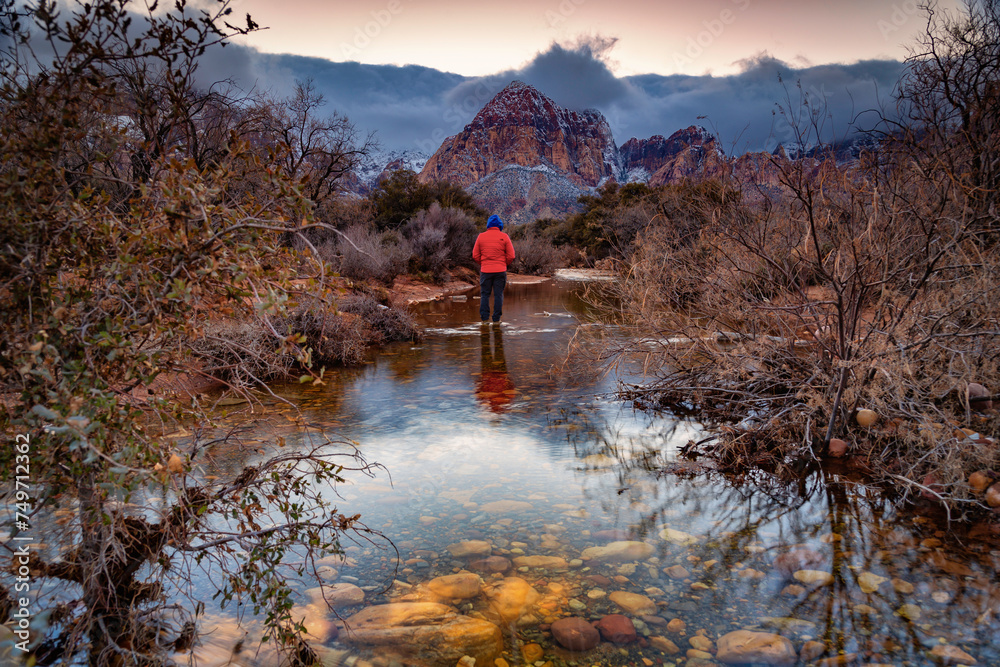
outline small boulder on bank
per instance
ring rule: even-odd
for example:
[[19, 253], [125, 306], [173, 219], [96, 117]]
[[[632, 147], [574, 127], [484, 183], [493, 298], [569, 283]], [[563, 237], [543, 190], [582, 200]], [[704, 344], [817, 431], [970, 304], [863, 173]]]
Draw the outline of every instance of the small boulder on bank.
[[990, 398], [990, 392], [983, 385], [973, 382], [968, 384], [967, 393], [968, 402], [971, 409], [979, 411], [991, 410], [994, 404]]

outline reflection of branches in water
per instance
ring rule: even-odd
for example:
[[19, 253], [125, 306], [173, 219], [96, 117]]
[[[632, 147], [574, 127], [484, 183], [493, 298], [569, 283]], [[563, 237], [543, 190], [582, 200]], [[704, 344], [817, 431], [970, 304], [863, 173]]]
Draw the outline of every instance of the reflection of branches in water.
[[[697, 609], [728, 610], [740, 599], [741, 623], [752, 627], [765, 617], [787, 617], [813, 622], [818, 627], [808, 633], [825, 641], [830, 651], [885, 653], [894, 660], [919, 656], [935, 640], [924, 635], [916, 624], [895, 616], [901, 605], [916, 603], [937, 584], [916, 581], [931, 576], [927, 549], [914, 549], [921, 538], [919, 525], [901, 523], [886, 492], [854, 481], [837, 473], [814, 470], [792, 485], [761, 470], [739, 476], [726, 475], [681, 461], [665, 462], [642, 443], [609, 439], [599, 442], [600, 453], [617, 456], [611, 470], [593, 478], [604, 486], [589, 493], [612, 515], [625, 494], [631, 508], [644, 507], [646, 511], [628, 524], [631, 537], [639, 540], [667, 526], [701, 536], [697, 545], [664, 544], [665, 557], [660, 565], [719, 562], [700, 577], [710, 588], [701, 593]], [[933, 609], [940, 634], [989, 636], [990, 623], [974, 625], [976, 610], [989, 609], [989, 595], [959, 580], [953, 587], [954, 598], [948, 606]], [[833, 574], [832, 584], [798, 593], [783, 590], [788, 582], [770, 565], [775, 557], [796, 547], [814, 550], [823, 561], [800, 569], [819, 569]], [[886, 578], [871, 594], [863, 593], [860, 576], [865, 572]], [[914, 595], [900, 592], [888, 581], [894, 578], [914, 581], [918, 589]], [[735, 618], [716, 618], [718, 631], [728, 633]]]

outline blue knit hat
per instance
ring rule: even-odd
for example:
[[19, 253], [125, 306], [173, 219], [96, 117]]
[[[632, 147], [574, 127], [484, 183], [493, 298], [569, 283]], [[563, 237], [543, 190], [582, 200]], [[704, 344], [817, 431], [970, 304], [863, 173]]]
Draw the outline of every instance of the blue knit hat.
[[489, 217], [487, 225], [487, 229], [494, 227], [498, 227], [502, 231], [504, 224], [500, 217], [494, 214]]

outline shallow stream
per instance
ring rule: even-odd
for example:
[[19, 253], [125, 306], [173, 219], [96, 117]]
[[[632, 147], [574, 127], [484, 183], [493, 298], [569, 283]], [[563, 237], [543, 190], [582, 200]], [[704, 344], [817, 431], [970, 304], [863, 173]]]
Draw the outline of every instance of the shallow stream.
[[[553, 281], [537, 286], [508, 286], [502, 325], [481, 327], [476, 294], [420, 305], [416, 313], [427, 334], [420, 343], [389, 346], [361, 368], [338, 371], [322, 387], [283, 386], [274, 390], [298, 404], [301, 413], [274, 401], [267, 414], [234, 414], [229, 420], [265, 419], [260, 433], [244, 433], [244, 438], [284, 436], [290, 444], [327, 435], [355, 440], [364, 458], [381, 466], [373, 478], [359, 475], [337, 489], [344, 514], [361, 513], [363, 522], [393, 542], [346, 544], [348, 559], [323, 570], [328, 582], [361, 587], [365, 602], [344, 604], [337, 612], [345, 619], [369, 606], [404, 601], [437, 602], [461, 618], [492, 623], [502, 631], [503, 652], [491, 656], [488, 639], [420, 634], [435, 649], [351, 642], [349, 630], [324, 635], [330, 648], [375, 664], [455, 665], [463, 653], [481, 652], [477, 665], [571, 665], [708, 665], [724, 658], [719, 639], [736, 630], [757, 631], [786, 638], [799, 661], [758, 664], [961, 664], [970, 656], [980, 665], [1000, 665], [1000, 545], [987, 531], [951, 533], [941, 516], [896, 508], [843, 469], [814, 473], [795, 488], [730, 478], [677, 457], [678, 447], [704, 434], [698, 423], [638, 412], [614, 397], [615, 378], [571, 371], [564, 358], [586, 311], [577, 283]], [[569, 651], [552, 638], [550, 624], [569, 615], [595, 622], [612, 613], [627, 616], [638, 637], [625, 643], [603, 642], [588, 651]], [[472, 571], [482, 579], [472, 592], [442, 592], [441, 576]], [[217, 453], [218, 473], [238, 472], [245, 462]], [[438, 618], [398, 621], [403, 625], [450, 623]]]

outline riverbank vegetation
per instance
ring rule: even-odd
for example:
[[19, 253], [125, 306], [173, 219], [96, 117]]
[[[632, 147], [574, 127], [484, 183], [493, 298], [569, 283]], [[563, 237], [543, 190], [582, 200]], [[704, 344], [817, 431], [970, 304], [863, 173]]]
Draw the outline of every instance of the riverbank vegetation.
[[[922, 497], [944, 504], [952, 518], [979, 516], [1000, 505], [1000, 448], [996, 440], [1000, 420], [988, 395], [1000, 389], [1000, 260], [997, 255], [1000, 229], [996, 200], [1000, 178], [1000, 7], [993, 1], [970, 4], [968, 14], [955, 16], [929, 11], [927, 34], [915, 49], [896, 92], [897, 111], [873, 129], [881, 141], [852, 165], [837, 165], [832, 155], [791, 161], [774, 156], [763, 163], [754, 187], [727, 173], [710, 183], [655, 189], [629, 185], [603, 193], [565, 234], [583, 234], [615, 251], [621, 279], [614, 291], [621, 319], [643, 330], [642, 341], [604, 356], [611, 363], [625, 355], [642, 355], [651, 378], [646, 384], [625, 387], [625, 395], [647, 408], [692, 410], [717, 428], [716, 438], [689, 446], [688, 455], [710, 454], [726, 469], [738, 472], [761, 468], [792, 478], [824, 456], [845, 457], [905, 497]], [[803, 146], [823, 141], [823, 102], [805, 96], [779, 114]]]
[[[162, 388], [164, 378], [206, 377], [244, 394], [272, 378], [292, 376], [321, 384], [326, 364], [359, 360], [366, 344], [415, 335], [409, 318], [381, 302], [377, 289], [357, 292], [324, 261], [307, 234], [321, 228], [340, 235], [316, 213], [332, 208], [341, 184], [371, 144], [344, 118], [322, 112], [322, 99], [304, 82], [288, 100], [252, 97], [199, 80], [198, 60], [231, 37], [257, 29], [251, 17], [237, 21], [228, 2], [163, 8], [100, 0], [91, 3], [1, 2], [3, 52], [0, 59], [0, 294], [3, 334], [0, 344], [0, 430], [24, 446], [0, 448], [2, 494], [19, 519], [3, 526], [13, 539], [3, 545], [4, 571], [24, 568], [34, 601], [41, 587], [62, 586], [56, 608], [35, 610], [26, 646], [35, 665], [62, 659], [94, 665], [161, 665], [167, 651], [192, 645], [204, 602], [190, 592], [192, 567], [207, 569], [220, 598], [266, 619], [266, 634], [300, 663], [314, 655], [302, 641], [301, 618], [293, 617], [289, 580], [316, 571], [316, 560], [340, 552], [344, 534], [369, 535], [357, 515], [339, 510], [332, 490], [346, 470], [366, 471], [370, 466], [345, 443], [314, 442], [283, 450], [281, 442], [242, 448], [236, 432], [221, 443], [176, 435], [212, 422], [211, 401], [194, 392], [180, 400]], [[222, 480], [195, 473], [197, 462], [220, 443], [242, 450], [245, 467]], [[190, 605], [166, 615], [168, 596], [191, 595]], [[0, 593], [0, 614], [6, 618], [16, 597], [6, 585]], [[27, 545], [28, 558], [15, 555], [14, 545]]]

